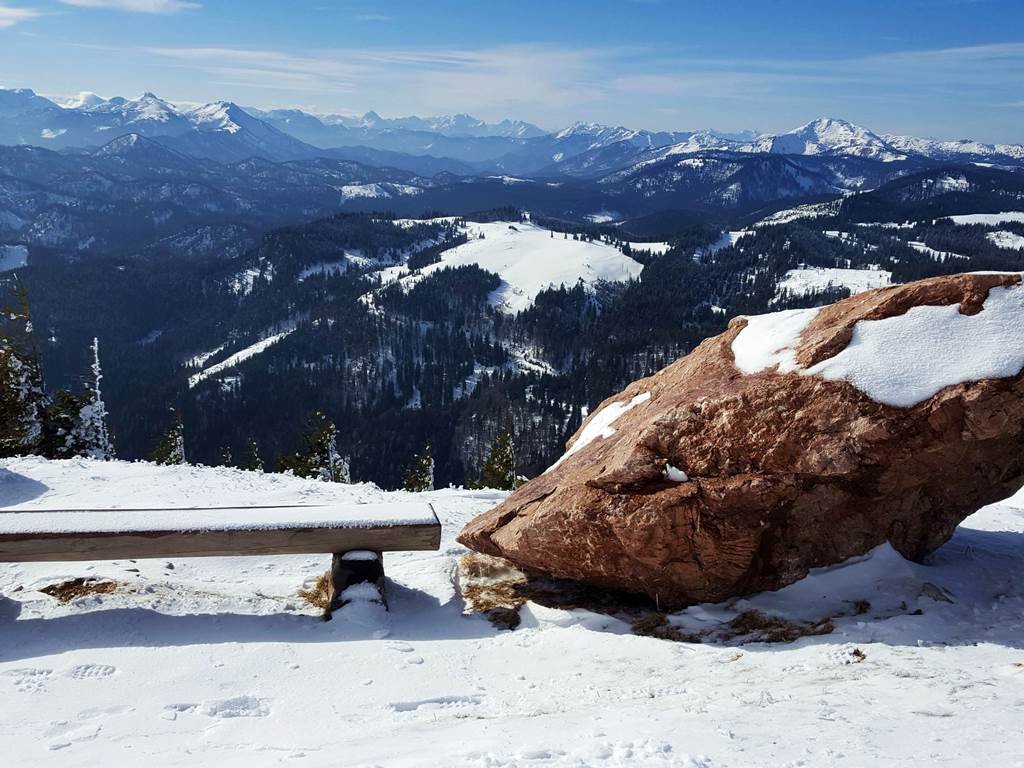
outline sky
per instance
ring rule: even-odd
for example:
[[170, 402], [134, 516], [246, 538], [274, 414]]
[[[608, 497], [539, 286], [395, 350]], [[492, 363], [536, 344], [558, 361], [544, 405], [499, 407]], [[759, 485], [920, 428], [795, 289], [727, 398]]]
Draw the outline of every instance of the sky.
[[467, 112], [488, 120], [523, 119], [551, 129], [582, 120], [639, 128], [785, 131], [823, 115], [847, 119], [883, 133], [1024, 143], [1024, 0], [713, 0], [428, 0], [0, 0], [0, 87], [27, 87], [45, 95], [66, 96], [84, 91], [132, 97], [148, 90], [172, 101], [201, 102], [221, 99], [263, 108], [294, 107], [325, 113], [359, 114], [372, 109], [387, 117]]

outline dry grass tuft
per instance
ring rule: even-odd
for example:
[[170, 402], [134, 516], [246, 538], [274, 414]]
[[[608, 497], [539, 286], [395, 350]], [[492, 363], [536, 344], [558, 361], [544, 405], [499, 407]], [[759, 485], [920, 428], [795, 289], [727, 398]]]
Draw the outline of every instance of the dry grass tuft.
[[319, 576], [314, 584], [310, 589], [300, 588], [297, 592], [298, 597], [304, 600], [310, 605], [314, 607], [325, 611], [328, 610], [330, 603], [330, 593], [331, 575], [329, 569]]
[[[470, 552], [459, 559], [458, 586], [465, 601], [467, 612], [483, 614], [501, 629], [514, 629], [519, 623], [519, 610], [527, 602], [562, 610], [582, 609], [618, 617], [631, 623], [633, 634], [676, 642], [692, 643], [737, 641], [741, 644], [757, 642], [774, 643], [791, 642], [801, 637], [823, 635], [835, 631], [831, 617], [809, 622], [798, 622], [753, 611], [744, 612], [727, 624], [699, 633], [688, 633], [671, 624], [667, 615], [647, 596], [614, 591], [520, 570], [506, 560]], [[867, 600], [851, 602], [851, 612], [856, 615], [867, 613], [871, 607]]]
[[676, 627], [670, 624], [667, 615], [663, 613], [651, 613], [634, 620], [631, 625], [634, 634], [677, 642], [701, 643], [700, 637], [693, 634], [685, 634]]
[[459, 587], [469, 612], [483, 614], [496, 628], [512, 630], [520, 624], [519, 608], [529, 599], [518, 590], [526, 581], [526, 576], [506, 561], [471, 552], [459, 559]]
[[485, 612], [485, 615], [494, 627], [499, 629], [508, 630], [513, 630], [518, 627], [521, 622], [519, 607], [496, 607]]
[[483, 584], [468, 584], [463, 587], [462, 593], [472, 612], [484, 612], [499, 608], [518, 608], [528, 600], [516, 590], [517, 583], [508, 581]]
[[[465, 601], [467, 612], [484, 614], [497, 626], [503, 629], [512, 629], [519, 625], [519, 609], [528, 602], [560, 610], [583, 609], [615, 616], [633, 617], [654, 608], [654, 602], [645, 596], [617, 592], [521, 570], [506, 560], [470, 552], [459, 559], [458, 586]], [[655, 627], [650, 629], [651, 635], [667, 639], [690, 640], [685, 636], [673, 637], [666, 620], [666, 628], [657, 635]], [[646, 626], [641, 618], [641, 628]]]
[[62, 603], [66, 603], [79, 598], [91, 595], [113, 593], [117, 588], [117, 582], [109, 579], [98, 579], [94, 577], [86, 577], [73, 579], [44, 587], [38, 591], [53, 597]]
[[772, 643], [791, 642], [801, 637], [825, 635], [834, 631], [834, 627], [830, 618], [825, 618], [815, 622], [797, 623], [781, 617], [769, 616], [758, 611], [751, 610], [741, 614], [727, 624], [727, 639], [745, 638], [744, 642], [759, 642]]

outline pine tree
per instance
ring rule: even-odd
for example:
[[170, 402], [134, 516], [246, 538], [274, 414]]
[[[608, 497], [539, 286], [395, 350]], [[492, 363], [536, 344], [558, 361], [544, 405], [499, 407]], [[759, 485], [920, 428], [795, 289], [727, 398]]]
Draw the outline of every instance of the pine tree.
[[278, 460], [278, 471], [291, 472], [297, 476], [318, 479], [325, 482], [351, 483], [349, 460], [340, 456], [337, 447], [337, 430], [333, 422], [326, 415], [319, 411], [314, 411], [307, 419], [307, 430], [303, 438], [303, 449], [295, 454], [282, 456]]
[[47, 429], [41, 453], [50, 458], [61, 459], [83, 455], [86, 447], [78, 441], [81, 411], [89, 404], [88, 395], [76, 393], [63, 389], [55, 394], [47, 410]]
[[503, 429], [498, 435], [493, 443], [489, 454], [481, 470], [481, 476], [476, 487], [506, 490], [514, 490], [519, 480], [515, 471], [514, 437], [511, 419], [507, 418]]
[[221, 457], [221, 465], [223, 466], [230, 467], [234, 465], [232, 453], [230, 446], [226, 446], [222, 448]]
[[421, 452], [406, 469], [403, 478], [403, 489], [412, 492], [420, 492], [434, 490], [434, 461], [431, 447], [428, 443]]
[[115, 451], [106, 422], [107, 412], [101, 393], [100, 383], [103, 378], [98, 355], [98, 339], [94, 338], [91, 347], [93, 359], [91, 367], [92, 379], [87, 388], [87, 403], [79, 412], [78, 422], [73, 439], [83, 447], [81, 454], [95, 459], [108, 460], [115, 458]]
[[242, 469], [261, 472], [264, 471], [264, 465], [259, 453], [259, 449], [258, 444], [255, 438], [250, 438], [249, 444], [238, 465]]
[[174, 426], [164, 435], [151, 455], [151, 460], [158, 464], [169, 465], [178, 465], [186, 463], [184, 439], [184, 430], [180, 412], [176, 412], [176, 421]]
[[29, 454], [39, 451], [43, 444], [47, 410], [49, 402], [44, 390], [41, 369], [32, 334], [32, 325], [27, 292], [16, 283], [12, 292], [16, 305], [0, 308], [3, 324], [0, 330], [0, 457]]

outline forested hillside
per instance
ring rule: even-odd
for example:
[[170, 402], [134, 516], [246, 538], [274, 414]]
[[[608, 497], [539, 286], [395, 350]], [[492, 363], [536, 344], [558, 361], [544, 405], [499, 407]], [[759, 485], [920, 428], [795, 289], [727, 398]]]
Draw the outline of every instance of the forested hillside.
[[[430, 445], [438, 484], [473, 482], [505, 422], [511, 424], [518, 473], [531, 477], [550, 465], [587, 412], [629, 381], [655, 371], [721, 330], [734, 315], [824, 303], [868, 287], [966, 270], [1024, 270], [1024, 224], [1015, 216], [963, 222], [947, 218], [866, 222], [864, 212], [900, 193], [896, 186], [837, 202], [776, 213], [748, 228], [724, 232], [708, 224], [662, 221], [656, 242], [644, 228], [547, 217], [508, 208], [460, 217], [437, 214], [405, 220], [390, 214], [343, 214], [270, 231], [249, 251], [216, 259], [144, 255], [69, 259], [58, 251], [34, 248], [28, 266], [16, 272], [29, 293], [47, 388], [76, 387], [87, 370], [92, 336], [101, 339], [111, 428], [122, 457], [145, 457], [180, 415], [188, 460], [213, 464], [256, 452], [267, 467], [300, 449], [311, 411], [322, 411], [337, 427], [338, 452], [349, 459], [352, 477], [396, 488], [414, 457]], [[579, 255], [604, 269], [522, 295], [523, 286], [544, 284], [546, 270], [561, 268]], [[955, 191], [927, 208], [955, 214], [982, 205], [978, 196]], [[995, 204], [1007, 195], [981, 189]]]

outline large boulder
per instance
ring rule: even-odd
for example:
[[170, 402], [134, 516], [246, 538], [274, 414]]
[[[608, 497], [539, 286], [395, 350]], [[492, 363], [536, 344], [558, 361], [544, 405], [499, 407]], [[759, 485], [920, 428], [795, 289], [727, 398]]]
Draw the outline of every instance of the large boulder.
[[1016, 491], [1024, 482], [1024, 295], [1019, 274], [972, 274], [937, 278], [862, 293], [822, 309], [795, 310], [733, 320], [724, 334], [706, 340], [692, 353], [602, 403], [579, 428], [561, 461], [466, 526], [458, 539], [468, 547], [529, 569], [602, 587], [646, 593], [671, 607], [781, 587], [804, 576], [810, 568], [836, 563], [888, 541], [907, 558], [920, 559], [945, 542], [965, 516]]

